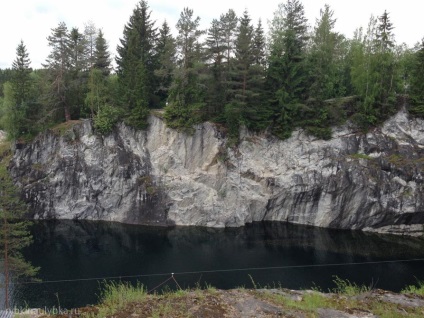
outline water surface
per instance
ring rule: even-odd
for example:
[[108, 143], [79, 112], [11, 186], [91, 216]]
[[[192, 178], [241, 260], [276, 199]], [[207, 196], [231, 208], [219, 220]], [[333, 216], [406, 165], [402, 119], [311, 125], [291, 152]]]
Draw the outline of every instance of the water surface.
[[[208, 284], [226, 289], [242, 286], [252, 288], [252, 278], [256, 285], [280, 286], [293, 289], [309, 288], [318, 286], [325, 290], [334, 287], [334, 275], [356, 283], [396, 291], [408, 284], [413, 284], [417, 279], [424, 280], [424, 261], [365, 264], [355, 264], [351, 263], [376, 262], [424, 258], [424, 239], [348, 231], [331, 230], [280, 223], [256, 223], [242, 228], [218, 229], [187, 227], [163, 228], [120, 224], [116, 223], [79, 221], [44, 221], [35, 223], [32, 229], [34, 244], [25, 250], [25, 256], [36, 266], [41, 267], [39, 276], [44, 283], [15, 285], [15, 304], [32, 307], [59, 306], [69, 308], [97, 303], [103, 277], [121, 277], [122, 281], [140, 282], [151, 290], [175, 273], [174, 277], [182, 288]], [[175, 282], [170, 281], [165, 286], [175, 289]], [[149, 275], [136, 278], [124, 278], [133, 275]]]

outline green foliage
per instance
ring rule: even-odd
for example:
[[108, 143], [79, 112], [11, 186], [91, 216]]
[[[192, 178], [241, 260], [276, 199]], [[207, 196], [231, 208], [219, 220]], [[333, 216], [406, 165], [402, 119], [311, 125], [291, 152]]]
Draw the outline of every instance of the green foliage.
[[413, 66], [412, 71], [410, 84], [412, 85], [410, 89], [411, 93], [411, 100], [413, 105], [409, 110], [411, 114], [415, 116], [424, 118], [424, 38], [423, 38], [414, 56], [412, 63]]
[[123, 36], [117, 49], [118, 54], [116, 59], [120, 90], [120, 106], [130, 113], [130, 116], [134, 117], [134, 113], [133, 109], [142, 107], [138, 100], [144, 100], [143, 104], [150, 108], [154, 108], [154, 93], [156, 89], [157, 82], [154, 73], [157, 62], [157, 56], [155, 50], [155, 44], [157, 40], [157, 30], [154, 26], [154, 22], [151, 21], [149, 7], [146, 1], [142, 0], [137, 4], [129, 21], [124, 28]]
[[[157, 45], [158, 64], [158, 68], [155, 69], [154, 73], [158, 80], [158, 86], [156, 92], [158, 99], [158, 106], [161, 108], [165, 107], [168, 98], [169, 92], [172, 82], [172, 78], [175, 67], [176, 59], [176, 47], [175, 40], [172, 35], [169, 27], [166, 20], [159, 31], [159, 35]], [[156, 104], [154, 108], [158, 108]]]
[[30, 62], [26, 48], [22, 41], [21, 41], [16, 50], [16, 58], [13, 64], [13, 70], [10, 82], [5, 82], [3, 85], [3, 91], [4, 97], [0, 106], [0, 124], [7, 132], [9, 138], [16, 139], [25, 135], [29, 135], [35, 132], [33, 120], [37, 117], [34, 116], [34, 107], [36, 106], [33, 100], [34, 96], [33, 85], [33, 79], [31, 75], [32, 70], [29, 66]]
[[147, 295], [147, 291], [143, 285], [139, 283], [135, 286], [130, 283], [115, 282], [111, 281], [112, 282], [104, 281], [102, 291], [100, 297], [103, 305], [109, 307], [111, 311], [114, 310], [118, 310], [124, 307], [128, 303], [137, 301], [145, 299]]
[[95, 47], [94, 54], [95, 60], [94, 64], [94, 68], [100, 70], [103, 76], [106, 77], [110, 74], [111, 66], [110, 55], [107, 43], [104, 37], [103, 32], [101, 29], [99, 29], [97, 35], [95, 42]]
[[169, 126], [175, 128], [186, 130], [190, 130], [192, 126], [200, 121], [203, 115], [206, 88], [201, 81], [201, 74], [204, 69], [204, 65], [201, 60], [201, 56], [198, 45], [199, 38], [204, 32], [199, 29], [200, 17], [193, 17], [193, 10], [185, 7], [177, 24], [178, 35], [176, 41], [177, 47], [177, 51], [181, 53], [180, 58], [177, 62], [177, 67], [174, 72], [174, 79], [170, 90], [169, 103], [165, 110], [165, 117]]
[[310, 78], [311, 82], [308, 94], [314, 98], [323, 99], [323, 100], [338, 97], [344, 90], [342, 82], [344, 73], [340, 72], [341, 64], [343, 61], [343, 50], [340, 50], [341, 45], [344, 38], [333, 31], [336, 20], [333, 17], [334, 12], [330, 9], [329, 5], [325, 5], [324, 9], [320, 10], [320, 19], [317, 21], [312, 39], [312, 48], [308, 55], [308, 66], [310, 74]]
[[108, 104], [104, 104], [101, 108], [99, 108], [94, 118], [94, 127], [96, 131], [103, 135], [109, 134], [113, 129], [121, 117], [121, 110]]
[[406, 294], [412, 294], [424, 296], [424, 282], [422, 281], [417, 281], [417, 284], [415, 285], [410, 285], [404, 288], [401, 292], [401, 293]]
[[[139, 129], [146, 129], [148, 124], [147, 121], [148, 116], [150, 112], [147, 107], [147, 102], [143, 100], [139, 100], [141, 101], [138, 101], [136, 107], [135, 107], [129, 111], [131, 112], [124, 118], [124, 122], [128, 125], [134, 128]], [[118, 114], [120, 113], [115, 113]]]
[[342, 294], [348, 296], [355, 296], [364, 293], [368, 292], [372, 289], [371, 288], [364, 285], [360, 286], [355, 283], [351, 283], [348, 279], [345, 280], [335, 276], [333, 282], [334, 282], [336, 286], [333, 290], [334, 293]]
[[5, 307], [9, 308], [9, 297], [8, 293], [11, 280], [21, 277], [33, 277], [37, 274], [38, 268], [33, 267], [30, 263], [26, 262], [21, 252], [22, 249], [31, 244], [32, 238], [28, 230], [29, 222], [22, 220], [26, 211], [26, 206], [20, 199], [18, 190], [14, 185], [8, 172], [7, 167], [9, 161], [7, 156], [3, 158], [3, 154], [0, 154], [0, 253], [2, 260], [3, 276], [4, 274], [3, 286], [5, 293]]
[[[10, 138], [26, 138], [59, 122], [88, 117], [93, 119], [98, 132], [105, 134], [120, 120], [138, 129], [146, 129], [149, 110], [166, 107], [165, 117], [170, 127], [191, 131], [193, 125], [206, 120], [225, 125], [231, 145], [237, 145], [241, 126], [256, 132], [267, 130], [281, 138], [288, 138], [294, 129], [303, 128], [306, 133], [324, 139], [331, 138], [331, 126], [343, 123], [349, 119], [365, 132], [380, 123], [397, 110], [400, 103], [396, 99], [396, 93], [410, 94], [409, 112], [413, 116], [424, 117], [424, 40], [415, 49], [408, 49], [406, 45], [396, 46], [389, 14], [385, 12], [377, 18], [371, 17], [367, 30], [358, 29], [351, 40], [336, 32], [334, 13], [327, 4], [322, 10], [313, 29], [309, 33], [303, 5], [299, 0], [286, 0], [278, 6], [270, 23], [269, 37], [265, 36], [261, 21], [254, 27], [246, 10], [239, 19], [232, 9], [211, 22], [206, 38], [203, 42], [199, 19], [190, 8], [184, 8], [177, 23], [177, 36], [173, 38], [171, 29], [165, 21], [159, 30], [155, 27], [147, 1], [141, 0], [136, 5], [123, 31], [116, 58], [116, 74], [111, 74], [110, 55], [104, 34], [91, 23], [86, 24], [82, 33], [75, 27], [69, 29], [63, 21], [47, 37], [50, 51], [42, 70], [31, 71], [27, 52], [22, 42], [18, 46], [13, 70], [0, 70], [0, 128], [7, 130]], [[340, 97], [353, 95], [352, 100], [346, 102]]]
[[107, 101], [108, 97], [107, 86], [103, 73], [100, 69], [93, 68], [90, 72], [88, 80], [88, 91], [85, 98], [85, 103], [84, 103], [86, 107], [83, 111], [84, 114], [88, 115], [94, 116]]
[[355, 159], [359, 159], [372, 160], [373, 158], [365, 154], [358, 153], [350, 155], [351, 158]]
[[269, 64], [267, 72], [267, 86], [270, 91], [270, 96], [269, 103], [272, 110], [274, 119], [273, 132], [281, 138], [286, 138], [290, 136], [300, 113], [299, 109], [305, 97], [306, 77], [305, 66], [306, 42], [308, 38], [306, 21], [303, 5], [297, 0], [289, 0], [284, 3], [280, 4], [279, 9], [274, 13], [274, 17], [271, 24], [271, 38]]
[[424, 118], [424, 104], [420, 104], [422, 105], [416, 105], [409, 108], [409, 113], [417, 117]]
[[191, 132], [193, 129], [193, 125], [198, 124], [202, 122], [201, 115], [201, 111], [205, 104], [191, 104], [185, 107], [179, 106], [172, 103], [165, 108], [164, 117], [169, 127], [181, 130], [187, 132]]

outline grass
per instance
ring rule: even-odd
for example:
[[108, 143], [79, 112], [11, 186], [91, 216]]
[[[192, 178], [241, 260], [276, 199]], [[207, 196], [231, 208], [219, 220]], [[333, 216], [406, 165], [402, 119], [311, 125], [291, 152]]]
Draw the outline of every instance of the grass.
[[[361, 286], [335, 276], [334, 282], [337, 287], [329, 294], [320, 293], [318, 288], [312, 291], [296, 292], [280, 289], [281, 292], [268, 292], [263, 290], [239, 288], [231, 291], [218, 290], [207, 284], [203, 287], [199, 283], [195, 289], [179, 289], [175, 291], [168, 289], [161, 293], [148, 294], [146, 288], [140, 284], [134, 286], [128, 283], [104, 283], [103, 291], [101, 295], [101, 304], [95, 307], [84, 307], [82, 317], [88, 318], [113, 317], [117, 318], [134, 317], [218, 317], [231, 315], [232, 311], [240, 305], [240, 300], [253, 298], [272, 304], [291, 316], [313, 317], [318, 317], [318, 309], [334, 309], [353, 314], [359, 310], [361, 314], [370, 313], [382, 318], [404, 317], [415, 318], [424, 317], [424, 307], [410, 307], [384, 301], [378, 298], [379, 293], [366, 286]], [[403, 292], [421, 295], [424, 291], [424, 282], [418, 282], [418, 286], [408, 286]], [[258, 284], [251, 278], [252, 284], [257, 288]]]
[[339, 294], [345, 295], [350, 297], [359, 295], [371, 291], [371, 288], [367, 286], [363, 285], [358, 285], [355, 283], [351, 283], [349, 280], [345, 279], [347, 280], [342, 279], [337, 276], [335, 276], [333, 281], [336, 285], [336, 288], [333, 289], [333, 292]]
[[413, 294], [417, 295], [424, 296], [424, 281], [417, 281], [417, 284], [415, 285], [410, 285], [404, 288], [401, 292], [401, 293], [406, 294]]
[[93, 318], [97, 318], [109, 316], [125, 308], [129, 303], [133, 302], [137, 302], [145, 300], [147, 296], [147, 292], [143, 285], [139, 284], [135, 286], [129, 283], [104, 282], [102, 292], [100, 296], [101, 300], [101, 304], [97, 307], [97, 311], [89, 311], [84, 314], [85, 317]]
[[354, 159], [359, 159], [372, 160], [373, 158], [365, 154], [358, 153], [350, 155], [351, 158]]
[[7, 170], [7, 167], [12, 157], [11, 142], [9, 141], [5, 141], [5, 140], [0, 142], [0, 166], [4, 166]]
[[105, 282], [103, 291], [101, 295], [102, 303], [108, 306], [118, 308], [122, 308], [126, 303], [131, 302], [143, 300], [147, 297], [147, 291], [142, 284], [138, 284], [135, 286], [129, 283]]
[[52, 131], [60, 136], [62, 136], [75, 125], [81, 122], [80, 120], [72, 120], [68, 121], [58, 124], [51, 128]]

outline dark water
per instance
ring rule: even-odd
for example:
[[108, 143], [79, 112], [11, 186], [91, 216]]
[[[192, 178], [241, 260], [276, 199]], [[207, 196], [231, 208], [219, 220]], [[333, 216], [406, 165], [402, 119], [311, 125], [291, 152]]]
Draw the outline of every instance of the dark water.
[[[278, 223], [261, 223], [235, 229], [214, 229], [189, 227], [159, 228], [99, 222], [50, 221], [37, 223], [32, 227], [35, 243], [25, 251], [25, 256], [36, 266], [42, 267], [39, 276], [45, 282], [38, 284], [23, 284], [15, 286], [15, 305], [25, 305], [30, 307], [59, 306], [68, 308], [97, 303], [101, 280], [72, 280], [119, 276], [165, 274], [156, 276], [147, 276], [136, 279], [121, 278], [132, 282], [139, 281], [151, 289], [170, 277], [170, 273], [174, 271], [177, 282], [183, 287], [207, 283], [219, 288], [252, 287], [251, 275], [258, 285], [279, 286], [296, 289], [318, 286], [325, 290], [334, 287], [333, 279], [335, 275], [359, 284], [373, 285], [373, 287], [398, 291], [406, 285], [415, 283], [417, 279], [424, 280], [424, 261], [336, 266], [306, 267], [260, 270], [256, 269], [224, 272], [198, 272], [218, 270], [289, 266], [373, 262], [392, 260], [424, 258], [424, 243], [422, 239], [380, 235], [357, 232], [329, 230]], [[168, 288], [175, 288], [175, 282], [169, 281]], [[56, 280], [71, 280], [62, 282], [47, 282]], [[198, 273], [177, 274], [193, 271]]]

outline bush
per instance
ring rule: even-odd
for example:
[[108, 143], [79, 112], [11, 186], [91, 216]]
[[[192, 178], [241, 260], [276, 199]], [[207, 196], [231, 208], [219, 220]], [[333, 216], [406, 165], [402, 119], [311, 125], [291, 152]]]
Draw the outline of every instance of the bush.
[[107, 135], [111, 132], [121, 116], [121, 111], [118, 109], [114, 107], [107, 104], [101, 108], [95, 116], [94, 119], [94, 127], [96, 131], [103, 135]]
[[198, 124], [202, 122], [202, 115], [201, 115], [204, 104], [200, 103], [193, 104], [186, 106], [182, 106], [178, 107], [175, 103], [172, 103], [165, 108], [164, 118], [165, 117], [168, 127], [187, 132], [191, 132], [193, 128], [193, 125]]
[[420, 105], [414, 106], [409, 109], [409, 113], [414, 116], [417, 117], [424, 118], [424, 104]]

